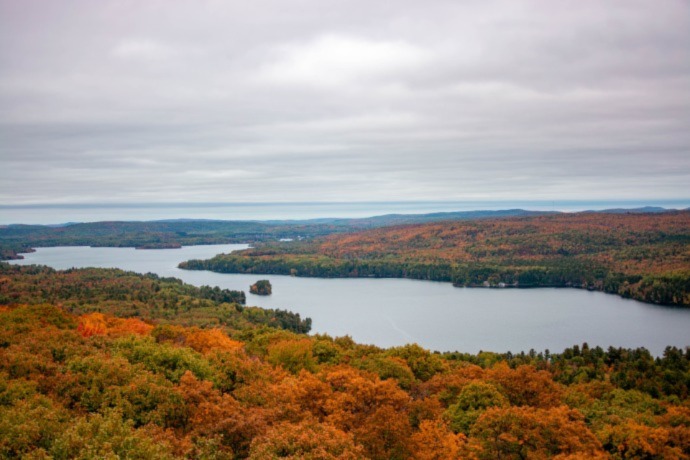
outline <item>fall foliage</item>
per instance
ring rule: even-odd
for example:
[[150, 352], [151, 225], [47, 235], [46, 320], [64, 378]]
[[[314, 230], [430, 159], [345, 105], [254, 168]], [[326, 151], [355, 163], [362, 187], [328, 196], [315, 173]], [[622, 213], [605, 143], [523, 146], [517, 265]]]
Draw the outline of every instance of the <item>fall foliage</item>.
[[[139, 317], [128, 315], [127, 300], [114, 300], [119, 271], [97, 270], [62, 272], [8, 268], [3, 273], [3, 304], [0, 308], [0, 458], [44, 458], [341, 459], [504, 459], [690, 458], [690, 349], [668, 348], [662, 357], [654, 358], [646, 350], [604, 349], [583, 344], [556, 354], [432, 353], [414, 344], [386, 349], [356, 343], [347, 337], [313, 336], [249, 321], [200, 321], [195, 315], [168, 317], [157, 302], [171, 301], [169, 285], [154, 279], [122, 274], [124, 283], [160, 283], [158, 291], [143, 291]], [[94, 298], [81, 305], [73, 292], [87, 287]], [[184, 301], [203, 300], [198, 292], [189, 290]], [[234, 306], [231, 315], [242, 315]]]
[[245, 306], [245, 293], [210, 286], [194, 287], [174, 278], [162, 278], [152, 274], [143, 275], [114, 269], [74, 269], [58, 271], [42, 266], [18, 266], [0, 263], [0, 304], [19, 303], [38, 303], [47, 302], [61, 305], [74, 314], [109, 312], [121, 317], [156, 318], [158, 323], [173, 323], [187, 326], [214, 327], [229, 329], [245, 328], [254, 325], [263, 325], [307, 333], [311, 327], [311, 318], [302, 319], [299, 314], [282, 310], [264, 309]]
[[253, 249], [218, 256], [207, 261], [194, 260], [181, 263], [180, 268], [210, 270], [229, 273], [255, 273], [326, 277], [401, 277], [451, 282], [458, 286], [511, 287], [557, 286], [599, 290], [652, 303], [690, 306], [690, 210], [655, 214], [627, 214], [583, 213], [432, 223], [379, 228], [353, 233], [332, 235], [312, 240], [282, 244], [262, 244]]

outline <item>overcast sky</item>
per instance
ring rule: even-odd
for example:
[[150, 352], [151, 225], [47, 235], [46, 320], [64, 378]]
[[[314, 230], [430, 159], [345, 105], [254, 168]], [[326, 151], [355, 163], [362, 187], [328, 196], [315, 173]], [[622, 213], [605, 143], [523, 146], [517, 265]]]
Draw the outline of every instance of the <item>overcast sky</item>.
[[278, 0], [230, 1], [0, 0], [0, 203], [197, 202], [413, 200], [642, 199], [688, 198], [690, 194], [690, 4], [687, 0], [639, 1], [372, 1]]

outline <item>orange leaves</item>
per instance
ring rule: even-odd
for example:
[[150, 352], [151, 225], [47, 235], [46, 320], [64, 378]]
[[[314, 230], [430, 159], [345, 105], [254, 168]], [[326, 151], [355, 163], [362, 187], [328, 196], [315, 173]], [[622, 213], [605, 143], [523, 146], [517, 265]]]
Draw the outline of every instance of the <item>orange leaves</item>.
[[283, 379], [273, 388], [275, 393], [280, 398], [278, 402], [283, 410], [284, 416], [292, 420], [298, 420], [304, 417], [314, 418], [319, 421], [324, 421], [329, 412], [325, 408], [326, 402], [333, 396], [333, 390], [322, 378], [306, 371], [301, 371], [297, 376]]
[[178, 390], [182, 395], [190, 410], [188, 428], [192, 437], [203, 437], [207, 439], [222, 439], [220, 450], [227, 454], [234, 453], [245, 457], [252, 440], [266, 431], [268, 425], [267, 412], [259, 408], [244, 409], [230, 394], [223, 394], [214, 388], [210, 382], [199, 380], [189, 370], [181, 377]]
[[412, 435], [411, 441], [415, 451], [414, 458], [420, 460], [442, 460], [459, 459], [462, 450], [468, 439], [463, 434], [455, 434], [448, 429], [444, 424], [438, 421], [424, 420], [421, 423], [417, 432]]
[[567, 455], [579, 453], [586, 454], [591, 457], [601, 454], [602, 446], [584, 422], [584, 418], [578, 411], [562, 406], [549, 409], [538, 409], [527, 407], [489, 408], [478, 420], [471, 431], [471, 436], [478, 441], [479, 448], [477, 454], [482, 459], [497, 459], [549, 458], [558, 455]]
[[107, 327], [104, 314], [99, 313], [92, 313], [81, 317], [78, 325], [77, 330], [83, 337], [90, 337], [96, 335], [106, 335]]
[[126, 318], [110, 327], [109, 328], [109, 333], [113, 335], [135, 334], [138, 335], [148, 335], [153, 328], [153, 326], [135, 318]]
[[283, 423], [275, 426], [263, 435], [258, 437], [252, 442], [249, 459], [261, 460], [272, 458], [279, 458], [295, 460], [307, 459], [312, 460], [358, 460], [364, 458], [363, 449], [355, 444], [351, 436], [336, 428], [326, 424], [319, 424], [312, 421], [305, 421], [297, 424], [289, 423]]
[[186, 344], [197, 351], [204, 353], [216, 350], [221, 351], [233, 351], [241, 349], [243, 345], [242, 343], [231, 339], [221, 330], [216, 328], [212, 329], [204, 330], [193, 328], [191, 334], [190, 332], [187, 336]]
[[139, 335], [149, 335], [155, 326], [153, 326], [135, 318], [119, 318], [99, 313], [93, 313], [82, 315], [79, 319], [77, 330], [82, 336], [87, 337], [96, 335], [121, 336], [132, 334]]
[[373, 410], [371, 414], [350, 430], [356, 441], [364, 446], [368, 458], [375, 460], [385, 460], [398, 458], [402, 459], [411, 457], [412, 447], [410, 440], [412, 430], [405, 412], [402, 413], [391, 405], [386, 404], [380, 406]]
[[563, 393], [563, 388], [553, 380], [551, 375], [546, 371], [538, 371], [532, 366], [523, 365], [515, 369], [510, 369], [506, 363], [501, 362], [487, 372], [487, 379], [498, 384], [513, 405], [521, 406], [526, 405], [537, 407], [553, 407], [560, 404]]
[[477, 365], [469, 364], [465, 364], [455, 368], [449, 372], [435, 375], [429, 380], [419, 387], [426, 394], [435, 395], [441, 402], [447, 406], [455, 402], [455, 399], [464, 386], [474, 380], [483, 379], [486, 371]]
[[[608, 446], [618, 454], [619, 458], [626, 459], [651, 458], [661, 458], [670, 460], [688, 458], [683, 452], [683, 448], [669, 445], [669, 439], [670, 433], [668, 429], [662, 428], [654, 428], [629, 420], [622, 424], [609, 427], [603, 431], [601, 435], [603, 443]], [[686, 443], [685, 448], [689, 447]]]
[[210, 329], [200, 329], [196, 327], [186, 328], [181, 326], [169, 325], [163, 325], [155, 328], [152, 333], [157, 342], [167, 342], [182, 346], [187, 346], [201, 353], [208, 353], [214, 351], [236, 351], [244, 348], [242, 343], [231, 339], [221, 330], [216, 328]]
[[231, 339], [220, 329], [212, 329], [186, 328], [179, 326], [172, 326], [168, 325], [155, 327], [136, 318], [120, 318], [100, 313], [90, 313], [79, 317], [79, 322], [77, 330], [82, 336], [87, 337], [98, 335], [103, 335], [115, 337], [133, 334], [145, 336], [153, 333], [158, 342], [170, 342], [180, 345], [187, 346], [202, 353], [207, 353], [213, 351], [234, 351], [243, 348], [243, 343]]
[[375, 377], [366, 375], [351, 368], [342, 366], [332, 369], [323, 376], [334, 392], [324, 405], [327, 415], [326, 420], [338, 428], [354, 434], [356, 441], [364, 445], [368, 456], [373, 459], [380, 458], [405, 458], [409, 456], [409, 437], [412, 431], [408, 416], [410, 397], [391, 380], [382, 381]]

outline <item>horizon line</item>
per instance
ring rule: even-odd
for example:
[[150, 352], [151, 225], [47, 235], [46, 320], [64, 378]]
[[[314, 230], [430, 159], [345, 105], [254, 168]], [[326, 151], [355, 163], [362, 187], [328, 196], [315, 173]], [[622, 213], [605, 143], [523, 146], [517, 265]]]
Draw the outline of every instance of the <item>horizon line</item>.
[[379, 205], [396, 204], [486, 204], [494, 203], [515, 204], [523, 203], [528, 204], [540, 203], [546, 205], [565, 204], [608, 203], [612, 204], [619, 203], [623, 204], [644, 203], [663, 203], [667, 204], [686, 203], [690, 204], [690, 198], [663, 198], [659, 199], [639, 198], [627, 198], [623, 199], [536, 199], [532, 200], [508, 199], [482, 199], [460, 200], [390, 200], [354, 201], [259, 201], [253, 202], [249, 201], [227, 202], [104, 202], [82, 203], [75, 202], [55, 203], [0, 204], [0, 209], [14, 209], [31, 208], [35, 209], [48, 208], [112, 208], [127, 207], [142, 208], [165, 207], [186, 207], [250, 206], [303, 205], [313, 206], [324, 205], [358, 205], [375, 204]]

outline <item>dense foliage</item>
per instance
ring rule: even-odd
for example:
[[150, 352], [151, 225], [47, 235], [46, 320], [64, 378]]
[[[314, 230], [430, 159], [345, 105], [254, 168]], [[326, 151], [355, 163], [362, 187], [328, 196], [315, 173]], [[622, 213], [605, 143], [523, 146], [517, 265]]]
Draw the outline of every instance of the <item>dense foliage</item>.
[[153, 274], [141, 275], [114, 269], [75, 269], [60, 271], [41, 266], [17, 266], [0, 263], [0, 304], [32, 304], [46, 302], [63, 306], [67, 311], [77, 314], [97, 312], [106, 312], [124, 317], [154, 318], [161, 323], [172, 323], [189, 326], [233, 328], [245, 328], [254, 325], [265, 325], [300, 332], [308, 332], [311, 328], [311, 318], [302, 319], [299, 314], [286, 311], [244, 306], [246, 296], [244, 292], [206, 286], [196, 287], [186, 284], [175, 278], [161, 278]]
[[585, 213], [437, 223], [380, 228], [343, 235], [332, 235], [315, 240], [278, 244], [265, 244], [249, 250], [216, 257], [206, 261], [194, 260], [183, 263], [179, 267], [234, 273], [286, 274], [300, 276], [337, 277], [403, 277], [453, 282], [456, 286], [535, 287], [541, 286], [578, 287], [604, 291], [653, 303], [688, 306], [690, 302], [690, 211], [653, 214], [621, 214]]
[[270, 295], [272, 292], [272, 287], [269, 280], [260, 280], [250, 286], [250, 293], [258, 295]]
[[[357, 344], [347, 337], [309, 336], [247, 323], [180, 326], [190, 319], [158, 318], [161, 310], [149, 309], [150, 317], [123, 317], [117, 303], [108, 298], [108, 277], [117, 281], [118, 272], [103, 273], [92, 282], [93, 300], [77, 314], [53, 303], [39, 303], [40, 298], [56, 291], [38, 286], [75, 276], [75, 272], [58, 273], [36, 268], [3, 273], [3, 285], [22, 282], [21, 288], [2, 288], [7, 293], [29, 292], [0, 309], [0, 458], [71, 458], [366, 459], [510, 459], [541, 458], [580, 459], [613, 458], [690, 459], [690, 350], [668, 348], [662, 358], [652, 358], [646, 350], [590, 349], [586, 344], [555, 355], [532, 352], [520, 355], [431, 353], [416, 345], [385, 349]], [[167, 298], [169, 286], [163, 286], [151, 296]], [[40, 284], [25, 279], [42, 275]], [[146, 277], [142, 283], [166, 283]], [[79, 273], [86, 281], [91, 271]]]
[[297, 238], [304, 235], [312, 236], [329, 234], [336, 230], [331, 226], [323, 224], [293, 223], [288, 224], [234, 221], [184, 221], [131, 222], [102, 222], [73, 224], [64, 226], [14, 225], [0, 227], [0, 256], [4, 259], [16, 258], [20, 252], [26, 252], [34, 247], [75, 246], [134, 247], [144, 249], [172, 248], [184, 245], [242, 243], [283, 238]]

